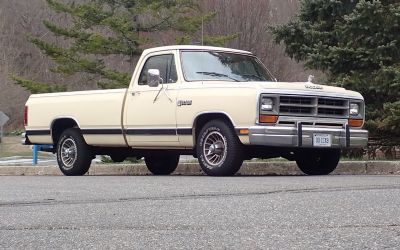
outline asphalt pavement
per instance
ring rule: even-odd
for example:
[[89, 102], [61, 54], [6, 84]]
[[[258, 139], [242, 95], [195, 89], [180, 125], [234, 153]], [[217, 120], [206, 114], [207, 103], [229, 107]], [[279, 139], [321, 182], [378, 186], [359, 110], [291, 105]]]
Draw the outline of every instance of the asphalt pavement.
[[52, 176], [0, 176], [0, 249], [385, 249], [400, 249], [400, 176], [387, 176], [325, 176], [321, 177], [299, 176], [261, 176], [257, 177], [243, 176], [218, 178], [203, 176], [92, 176], [74, 177]]

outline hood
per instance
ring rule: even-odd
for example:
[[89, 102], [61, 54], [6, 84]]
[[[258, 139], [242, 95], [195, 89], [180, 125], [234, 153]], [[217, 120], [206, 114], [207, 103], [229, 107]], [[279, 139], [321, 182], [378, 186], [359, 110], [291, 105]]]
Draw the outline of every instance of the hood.
[[[344, 89], [344, 88], [325, 85], [311, 83], [309, 82], [241, 82], [219, 81], [205, 81], [203, 82], [198, 82], [198, 84], [205, 85], [210, 88], [248, 88], [255, 89], [263, 93], [289, 94], [308, 95], [314, 95], [327, 96], [359, 99], [364, 100], [361, 94], [357, 92]], [[196, 84], [191, 83], [191, 84], [187, 86], [197, 87]]]
[[363, 98], [360, 93], [353, 91], [347, 90], [344, 88], [325, 85], [311, 83], [309, 82], [262, 82], [257, 85], [267, 92], [271, 91], [274, 92], [281, 91], [285, 91], [297, 93], [302, 94], [302, 93], [306, 94], [317, 95], [332, 95], [343, 96], [360, 99], [364, 99]]

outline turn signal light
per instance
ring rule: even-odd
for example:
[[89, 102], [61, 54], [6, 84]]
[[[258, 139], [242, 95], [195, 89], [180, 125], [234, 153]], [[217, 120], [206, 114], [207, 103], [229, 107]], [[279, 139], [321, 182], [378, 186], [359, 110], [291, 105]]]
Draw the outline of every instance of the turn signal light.
[[262, 123], [276, 123], [278, 120], [278, 116], [276, 115], [260, 115], [259, 118], [259, 122]]
[[249, 133], [249, 129], [240, 129], [239, 132], [240, 135], [248, 135]]
[[364, 122], [364, 120], [362, 119], [348, 119], [348, 125], [352, 127], [362, 127]]

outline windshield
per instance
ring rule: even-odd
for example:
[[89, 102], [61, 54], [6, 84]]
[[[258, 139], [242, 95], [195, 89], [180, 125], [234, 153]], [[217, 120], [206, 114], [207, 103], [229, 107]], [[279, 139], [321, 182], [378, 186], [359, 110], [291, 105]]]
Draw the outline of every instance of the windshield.
[[250, 82], [271, 81], [276, 81], [256, 57], [248, 55], [238, 54], [226, 52], [208, 51], [183, 51], [181, 55], [183, 71], [186, 81], [213, 81], [217, 80], [222, 81]]

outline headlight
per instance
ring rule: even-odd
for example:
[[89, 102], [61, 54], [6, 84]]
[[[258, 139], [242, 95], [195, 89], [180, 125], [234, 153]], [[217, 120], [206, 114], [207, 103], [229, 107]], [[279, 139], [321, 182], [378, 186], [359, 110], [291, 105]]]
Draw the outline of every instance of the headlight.
[[355, 103], [350, 103], [350, 115], [355, 116], [359, 114], [359, 104]]
[[272, 111], [273, 109], [273, 99], [271, 98], [262, 98], [261, 105], [261, 110], [266, 111]]

